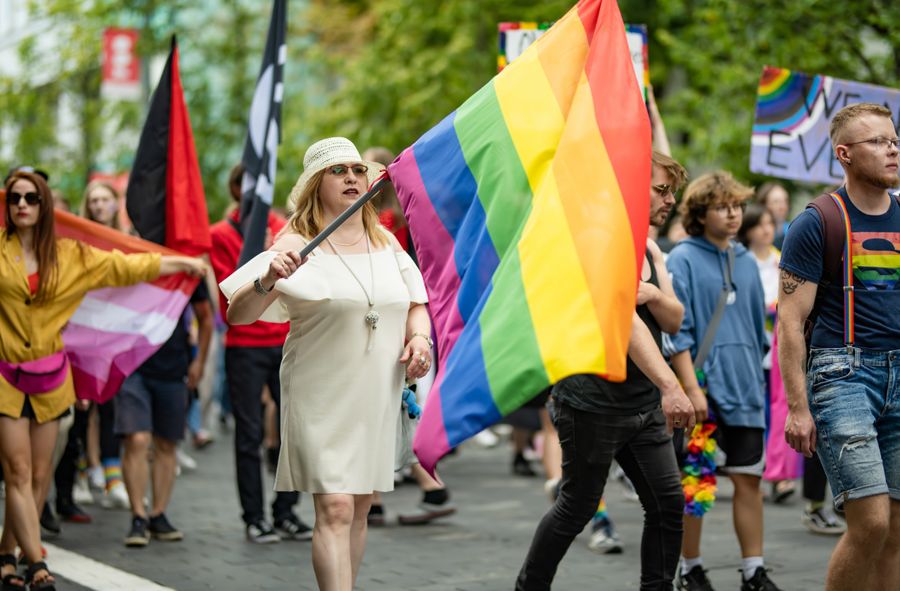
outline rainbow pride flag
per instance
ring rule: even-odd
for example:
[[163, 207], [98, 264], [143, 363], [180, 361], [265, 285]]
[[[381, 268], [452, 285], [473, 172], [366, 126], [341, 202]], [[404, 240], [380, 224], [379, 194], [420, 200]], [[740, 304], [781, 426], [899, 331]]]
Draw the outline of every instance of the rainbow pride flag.
[[424, 467], [430, 470], [447, 451], [528, 401], [547, 386], [575, 373], [592, 373], [623, 380], [639, 267], [644, 255], [648, 221], [651, 140], [649, 120], [634, 73], [621, 16], [615, 0], [582, 0], [525, 52], [459, 108], [402, 153], [388, 170], [405, 210], [430, 297], [430, 308], [437, 336], [439, 368], [413, 446]]

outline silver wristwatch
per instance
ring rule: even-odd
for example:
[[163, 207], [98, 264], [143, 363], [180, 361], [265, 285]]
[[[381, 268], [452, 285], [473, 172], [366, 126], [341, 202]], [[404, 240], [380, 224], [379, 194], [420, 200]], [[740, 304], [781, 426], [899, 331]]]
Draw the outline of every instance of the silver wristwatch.
[[274, 287], [267, 289], [262, 285], [261, 281], [261, 277], [257, 277], [254, 281], [254, 286], [256, 293], [262, 296], [266, 296], [271, 292]]

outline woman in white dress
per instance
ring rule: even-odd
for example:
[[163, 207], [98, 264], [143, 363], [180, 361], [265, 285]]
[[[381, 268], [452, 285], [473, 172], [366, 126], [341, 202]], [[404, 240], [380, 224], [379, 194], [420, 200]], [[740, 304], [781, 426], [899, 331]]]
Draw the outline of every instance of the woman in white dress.
[[271, 249], [247, 263], [221, 284], [230, 301], [227, 320], [234, 325], [258, 320], [291, 321], [281, 368], [282, 400], [282, 445], [276, 478], [276, 489], [312, 492], [316, 516], [313, 540], [313, 564], [320, 590], [350, 591], [354, 585], [365, 548], [367, 517], [373, 492], [393, 490], [395, 442], [403, 383], [424, 376], [430, 366], [430, 329], [424, 285], [419, 270], [393, 237], [379, 225], [374, 208], [367, 203], [303, 261], [298, 252], [316, 235], [362, 195], [381, 170], [379, 165], [363, 161], [353, 143], [343, 138], [328, 138], [311, 145], [304, 158], [304, 170], [291, 193], [292, 218]]

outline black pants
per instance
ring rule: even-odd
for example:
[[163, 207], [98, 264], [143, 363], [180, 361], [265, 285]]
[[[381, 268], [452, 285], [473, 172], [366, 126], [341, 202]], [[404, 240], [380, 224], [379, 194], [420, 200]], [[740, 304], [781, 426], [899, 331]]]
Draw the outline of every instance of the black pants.
[[114, 427], [115, 423], [115, 402], [114, 399], [102, 404], [97, 405], [98, 410], [99, 430], [99, 442], [101, 462], [110, 459], [120, 459], [121, 455], [121, 439], [115, 433]]
[[555, 419], [563, 454], [563, 473], [559, 497], [539, 524], [524, 564], [517, 579], [516, 591], [549, 590], [558, 565], [572, 542], [594, 515], [605, 486], [611, 462], [615, 458], [634, 485], [644, 510], [644, 527], [641, 546], [641, 590], [670, 590], [681, 548], [683, 495], [671, 437], [665, 432], [665, 419], [661, 409], [629, 416], [612, 416], [580, 411], [557, 401], [555, 405]]
[[807, 500], [813, 502], [824, 502], [826, 495], [826, 489], [828, 485], [827, 477], [818, 456], [814, 453], [811, 458], [804, 458], [803, 487], [803, 497]]
[[[235, 450], [237, 483], [244, 523], [254, 523], [264, 518], [263, 506], [264, 498], [262, 481], [260, 449], [264, 435], [263, 405], [261, 399], [263, 386], [267, 385], [276, 404], [280, 409], [280, 385], [279, 372], [282, 354], [282, 347], [232, 347], [226, 349], [225, 364], [227, 386], [235, 422]], [[272, 517], [276, 521], [290, 514], [299, 497], [298, 492], [278, 492], [272, 504]]]
[[62, 507], [67, 507], [73, 505], [73, 488], [78, 469], [78, 461], [86, 442], [89, 411], [75, 410], [74, 421], [68, 433], [67, 444], [54, 472], [54, 479], [56, 490], [56, 506], [58, 511]]

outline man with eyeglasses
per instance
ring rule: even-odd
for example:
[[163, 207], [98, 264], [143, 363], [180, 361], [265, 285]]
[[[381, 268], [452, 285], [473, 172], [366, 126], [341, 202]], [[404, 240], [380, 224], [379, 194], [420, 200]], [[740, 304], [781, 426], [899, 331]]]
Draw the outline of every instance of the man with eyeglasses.
[[[763, 507], [760, 486], [764, 467], [765, 389], [762, 361], [767, 342], [764, 330], [765, 314], [764, 294], [756, 262], [748, 250], [733, 240], [741, 224], [744, 206], [754, 190], [736, 181], [728, 172], [718, 171], [700, 176], [687, 187], [679, 209], [688, 238], [673, 248], [667, 260], [675, 291], [686, 310], [680, 330], [672, 339], [672, 365], [694, 407], [698, 424], [708, 418], [715, 422], [717, 442], [728, 458], [722, 468], [734, 485], [734, 525], [742, 555], [742, 591], [778, 591], [768, 576], [763, 562]], [[676, 588], [693, 591], [709, 591], [713, 589], [704, 569], [700, 549], [703, 517], [685, 514], [681, 564]], [[697, 375], [705, 376], [705, 391], [701, 386]]]
[[[900, 145], [891, 111], [880, 105], [861, 103], [842, 108], [829, 124], [833, 151], [845, 173], [845, 184], [831, 197], [845, 209], [850, 228], [843, 227], [838, 252], [849, 246], [850, 261], [834, 256], [836, 270], [826, 268], [825, 252], [833, 245], [818, 210], [807, 209], [793, 222], [782, 252], [779, 303], [779, 357], [789, 406], [784, 435], [791, 446], [808, 457], [816, 451], [829, 479], [836, 509], [844, 512], [848, 528], [831, 556], [826, 583], [826, 590], [900, 589], [900, 203], [889, 191], [900, 186]], [[804, 337], [804, 324], [813, 322], [808, 350]]]
[[[605, 486], [611, 462], [615, 459], [633, 484], [644, 509], [644, 526], [641, 548], [641, 589], [671, 590], [680, 545], [683, 498], [671, 434], [672, 428], [687, 428], [693, 424], [693, 409], [661, 353], [662, 332], [675, 332], [681, 324], [682, 308], [672, 289], [659, 248], [648, 239], [633, 322], [626, 381], [616, 384], [585, 373], [565, 378], [553, 387], [554, 421], [560, 435], [563, 457], [561, 485], [555, 503], [539, 524], [516, 585], [516, 591], [548, 591], [559, 564], [575, 537], [582, 531], [595, 512]], [[675, 205], [674, 191], [687, 180], [684, 168], [669, 156], [653, 152], [650, 197], [650, 225], [660, 227]]]

